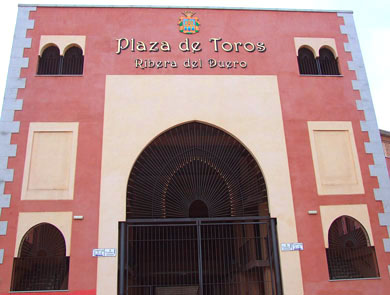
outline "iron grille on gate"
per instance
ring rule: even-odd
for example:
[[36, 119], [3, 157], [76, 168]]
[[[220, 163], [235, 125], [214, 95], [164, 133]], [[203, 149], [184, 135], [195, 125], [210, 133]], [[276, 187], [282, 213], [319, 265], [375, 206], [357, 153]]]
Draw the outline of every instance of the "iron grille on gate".
[[126, 295], [196, 295], [231, 295], [248, 294], [265, 295], [282, 294], [276, 233], [276, 219], [257, 217], [247, 218], [213, 218], [149, 220], [132, 220], [120, 223], [119, 274], [119, 295]]
[[205, 209], [202, 216], [195, 217], [218, 217], [263, 216], [268, 215], [267, 191], [263, 175], [256, 161], [244, 146], [230, 135], [216, 128], [200, 122], [190, 122], [171, 129], [165, 132], [152, 141], [139, 156], [131, 172], [128, 183], [127, 198], [127, 219], [144, 218], [184, 218], [191, 217], [190, 209], [195, 202]]

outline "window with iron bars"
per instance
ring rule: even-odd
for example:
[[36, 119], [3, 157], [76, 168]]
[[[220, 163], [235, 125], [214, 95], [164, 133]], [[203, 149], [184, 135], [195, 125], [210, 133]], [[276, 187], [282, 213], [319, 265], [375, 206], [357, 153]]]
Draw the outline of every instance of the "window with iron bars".
[[329, 247], [326, 250], [329, 274], [330, 280], [360, 279], [365, 278], [374, 278], [380, 276], [376, 258], [375, 247], [370, 245], [369, 237], [365, 229], [358, 221], [351, 217], [347, 216], [341, 216], [334, 221], [330, 227], [328, 234]]
[[37, 75], [82, 75], [83, 73], [84, 58], [82, 50], [79, 47], [73, 46], [68, 49], [63, 56], [60, 55], [60, 51], [57, 46], [50, 46], [43, 51], [42, 56], [39, 57], [38, 68]]
[[300, 74], [305, 75], [330, 75], [328, 76], [340, 75], [338, 65], [338, 61], [330, 50], [326, 48], [321, 48], [319, 52], [319, 57], [315, 58], [314, 54], [309, 48], [301, 47], [298, 52], [298, 62], [299, 70]]
[[26, 233], [21, 242], [19, 250], [18, 257], [14, 257], [11, 287], [11, 292], [24, 291], [64, 290], [68, 290], [69, 262], [69, 256], [66, 256], [66, 247], [65, 240], [61, 232], [53, 225], [46, 223], [42, 223], [33, 227]]

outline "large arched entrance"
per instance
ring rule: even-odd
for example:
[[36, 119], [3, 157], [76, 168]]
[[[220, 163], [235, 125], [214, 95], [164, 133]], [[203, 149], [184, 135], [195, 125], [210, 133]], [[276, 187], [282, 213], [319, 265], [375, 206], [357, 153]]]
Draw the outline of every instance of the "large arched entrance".
[[261, 171], [255, 160], [242, 144], [228, 134], [214, 127], [198, 122], [190, 122], [171, 129], [154, 139], [139, 156], [132, 169], [128, 182], [126, 211], [127, 221], [120, 224], [119, 294], [154, 294], [158, 295], [171, 294], [208, 294], [213, 295], [224, 294], [277, 294], [281, 291], [275, 221], [269, 217], [266, 185]]

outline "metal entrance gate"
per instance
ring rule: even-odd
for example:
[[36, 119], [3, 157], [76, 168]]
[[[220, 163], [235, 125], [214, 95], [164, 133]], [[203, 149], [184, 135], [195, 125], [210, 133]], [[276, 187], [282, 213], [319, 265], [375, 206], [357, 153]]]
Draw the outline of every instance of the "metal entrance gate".
[[119, 272], [119, 295], [239, 295], [243, 294], [264, 295], [282, 294], [279, 263], [278, 246], [276, 231], [276, 218], [246, 217], [244, 218], [206, 218], [184, 219], [132, 220], [120, 223]]

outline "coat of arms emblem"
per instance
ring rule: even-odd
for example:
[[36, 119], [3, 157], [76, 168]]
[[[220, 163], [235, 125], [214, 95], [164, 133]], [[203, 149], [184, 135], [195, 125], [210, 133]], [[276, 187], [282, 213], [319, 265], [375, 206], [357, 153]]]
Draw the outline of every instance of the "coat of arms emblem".
[[194, 34], [199, 32], [199, 27], [200, 25], [198, 17], [192, 17], [196, 14], [190, 11], [186, 11], [182, 13], [185, 16], [181, 16], [178, 23], [179, 27], [179, 31], [186, 34]]

